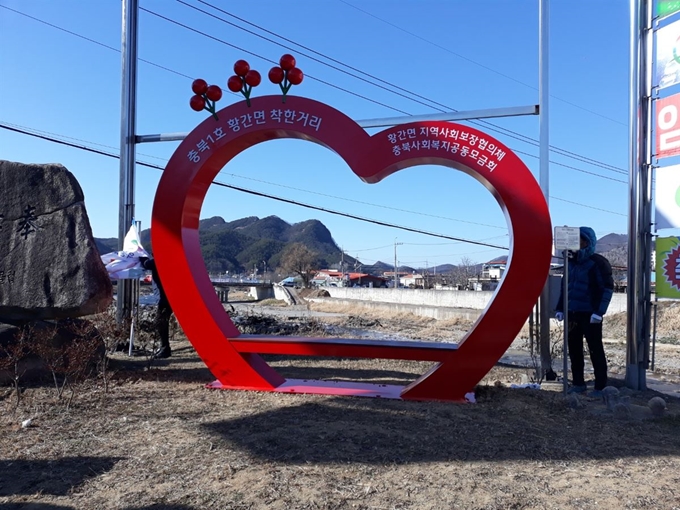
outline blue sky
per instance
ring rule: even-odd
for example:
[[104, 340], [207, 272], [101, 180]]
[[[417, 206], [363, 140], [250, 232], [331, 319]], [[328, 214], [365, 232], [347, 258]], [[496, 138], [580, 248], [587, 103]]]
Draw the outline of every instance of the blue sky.
[[[291, 93], [323, 101], [357, 119], [440, 113], [441, 109], [468, 110], [538, 104], [538, 0], [437, 0], [409, 1], [307, 0], [242, 2], [141, 0], [137, 134], [189, 132], [207, 115], [188, 108], [192, 77], [225, 87], [235, 61], [244, 58], [266, 78], [253, 95], [278, 93], [265, 75], [283, 53], [293, 53], [306, 77]], [[550, 208], [554, 225], [591, 225], [599, 235], [627, 232], [628, 104], [628, 2], [623, 0], [564, 0], [551, 2], [550, 143], [561, 151], [550, 152]], [[121, 0], [0, 0], [0, 103], [0, 122], [50, 134], [117, 154], [120, 133], [121, 61]], [[304, 141], [281, 140], [258, 145], [239, 155], [217, 177], [221, 182], [338, 211], [436, 233], [508, 246], [507, 227], [501, 210], [489, 192], [470, 177], [449, 168], [422, 166], [402, 171], [373, 186], [360, 182], [335, 153]], [[462, 256], [481, 263], [506, 251], [401, 231], [213, 186], [204, 204], [201, 217], [222, 216], [228, 221], [247, 216], [275, 215], [292, 224], [316, 217], [328, 227], [339, 247], [368, 265], [379, 259], [392, 264], [396, 241], [399, 263], [419, 267], [460, 262]], [[112, 159], [0, 129], [0, 158], [22, 162], [61, 163], [74, 173], [82, 186], [93, 231], [96, 237], [118, 236], [119, 162]], [[537, 177], [538, 168], [538, 116], [488, 120], [481, 128], [516, 150]], [[148, 229], [154, 195], [161, 171], [137, 167], [136, 218]], [[413, 101], [313, 60], [329, 61], [310, 49], [396, 86], [422, 97]], [[137, 160], [164, 165], [179, 143], [139, 144]], [[275, 41], [268, 41], [190, 8], [187, 3]], [[158, 17], [167, 17], [237, 47], [230, 46]], [[226, 91], [218, 106], [223, 107], [241, 98]], [[210, 3], [270, 33], [210, 8]], [[275, 37], [279, 35], [308, 49]]]

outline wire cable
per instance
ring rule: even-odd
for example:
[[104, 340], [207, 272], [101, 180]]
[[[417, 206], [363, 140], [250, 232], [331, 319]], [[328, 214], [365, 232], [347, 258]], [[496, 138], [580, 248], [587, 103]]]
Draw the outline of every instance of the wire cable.
[[[454, 51], [407, 30], [378, 16], [356, 6], [344, 0], [337, 0], [340, 2], [377, 20], [407, 34], [442, 50], [459, 58], [500, 76], [519, 84], [525, 86], [534, 90], [538, 90], [538, 88], [501, 72]], [[566, 100], [557, 96], [551, 94], [550, 97], [569, 105], [620, 125], [627, 126], [628, 124], [602, 114]], [[202, 0], [196, 0], [202, 3], [206, 3]]]
[[[314, 53], [362, 74], [415, 96], [421, 98], [446, 109], [445, 110], [429, 105], [424, 105], [444, 113], [451, 111], [458, 112], [454, 108], [432, 100], [403, 88], [390, 84], [386, 81], [364, 72], [342, 62], [282, 36], [232, 14], [204, 0], [196, 0], [224, 14], [228, 15], [270, 34]], [[539, 141], [522, 134], [483, 120], [475, 121], [469, 120], [470, 124], [482, 125], [493, 131], [500, 132], [510, 137], [536, 146], [540, 145]], [[550, 149], [558, 153], [569, 157], [573, 157], [583, 162], [611, 170], [616, 170], [627, 173], [624, 169], [551, 145]], [[287, 49], [293, 49], [253, 32], [189, 4], [182, 0], [175, 0], [182, 4], [260, 38], [278, 45]], [[340, 70], [336, 67], [326, 63], [321, 63], [353, 77], [366, 80], [346, 71]], [[409, 97], [412, 101], [422, 104], [426, 104], [421, 101]], [[368, 82], [377, 87], [388, 90], [384, 87], [374, 83]], [[403, 94], [390, 90], [394, 94], [405, 97]], [[319, 62], [316, 58], [306, 55], [305, 56]]]
[[[119, 158], [118, 155], [110, 153], [89, 147], [75, 144], [37, 133], [24, 130], [0, 123], [0, 128], [49, 141], [110, 157]], [[388, 224], [384, 224], [392, 227], [448, 239], [504, 249], [509, 249], [506, 247], [501, 247], [494, 245], [489, 245], [443, 235], [435, 234], [424, 231]], [[584, 204], [577, 202], [571, 201], [550, 195], [550, 198], [575, 205], [625, 217], [627, 215], [613, 211]], [[285, 201], [289, 199], [283, 199], [272, 195], [268, 195], [245, 188], [241, 188], [216, 181], [212, 181], [217, 185], [278, 200]], [[135, 162], [142, 166], [163, 170], [164, 167], [140, 161]], [[323, 211], [330, 212], [316, 206], [300, 203], [298, 204], [294, 201], [289, 201], [289, 203]], [[342, 215], [371, 222], [372, 220], [354, 216], [348, 213], [332, 212], [334, 214]]]
[[[113, 47], [71, 31], [35, 17], [5, 6], [0, 5], [0, 7], [4, 8], [15, 13], [26, 17], [30, 19], [50, 27], [61, 31], [97, 45], [116, 52], [120, 53], [119, 49]], [[616, 182], [625, 183], [627, 182], [599, 174], [581, 169], [555, 161], [549, 159], [549, 163], [567, 168], [575, 171]], [[182, 77], [193, 80], [194, 78], [190, 76], [154, 62], [139, 58], [140, 61]], [[397, 109], [387, 106], [382, 103], [377, 102], [359, 95], [359, 97], [394, 110], [398, 112], [406, 115], [410, 115], [410, 113]], [[516, 152], [536, 159], [540, 159], [539, 156], [515, 149], [511, 149]], [[576, 159], [587, 164], [594, 164], [587, 161], [588, 160], [577, 159], [581, 157], [577, 155], [571, 156], [567, 154], [561, 154], [567, 157], [571, 157], [572, 159]], [[622, 174], [626, 174], [628, 173], [622, 170], [623, 169], [615, 170], [616, 167], [609, 168], [605, 166], [603, 168], [607, 170], [615, 171]], [[510, 135], [505, 135], [525, 142], [526, 140]], [[258, 57], [259, 58], [265, 58], [251, 52], [248, 53]], [[345, 89], [335, 87], [340, 89], [339, 90], [351, 93]], [[327, 85], [328, 83], [321, 80], [316, 80]], [[241, 48], [235, 47], [238, 49], [246, 52], [248, 51]], [[147, 156], [149, 157], [158, 158], [155, 156]], [[206, 37], [211, 37], [213, 36], [206, 35]], [[270, 62], [274, 62], [275, 61], [267, 60]], [[168, 21], [174, 22], [173, 21], [168, 19]], [[232, 92], [227, 90], [230, 94]], [[186, 29], [194, 30], [190, 28]], [[520, 135], [524, 137], [526, 135]], [[220, 42], [224, 41], [219, 40]], [[197, 0], [200, 1], [204, 0]]]
[[230, 176], [288, 189], [307, 193], [357, 204], [364, 205], [411, 214], [457, 222], [481, 226], [498, 229], [506, 230], [508, 227], [488, 224], [453, 218], [404, 209], [361, 201], [318, 192], [263, 180], [231, 173], [221, 171], [220, 174], [224, 176]]
[[[476, 245], [505, 250], [509, 249], [508, 247], [436, 233], [409, 227], [363, 217], [349, 213], [346, 213], [289, 199], [268, 194], [245, 188], [235, 186], [213, 180], [213, 184], [230, 189], [260, 197], [270, 199], [297, 206], [361, 221], [377, 225], [429, 236]], [[105, 151], [60, 140], [40, 134], [27, 132], [1, 124], [0, 128], [38, 138], [55, 143], [113, 158], [119, 159], [119, 155], [109, 153]], [[164, 167], [146, 162], [136, 161], [137, 165], [143, 166], [163, 171]]]
[[[89, 42], [104, 48], [120, 53], [120, 49], [108, 45], [59, 26], [53, 24], [20, 11], [16, 10], [4, 5], [0, 5], [0, 7], [50, 27]], [[138, 60], [147, 64], [185, 78], [193, 80], [194, 78], [185, 74], [145, 59], [139, 58]]]
[[[140, 6], [140, 10], [188, 30], [248, 54], [256, 57], [273, 64], [278, 64], [278, 62], [236, 45], [202, 31], [189, 26], [185, 24]], [[354, 96], [373, 103], [386, 108], [405, 115], [411, 115], [404, 111], [375, 100], [321, 79], [305, 73], [306, 77], [317, 81], [323, 84]]]

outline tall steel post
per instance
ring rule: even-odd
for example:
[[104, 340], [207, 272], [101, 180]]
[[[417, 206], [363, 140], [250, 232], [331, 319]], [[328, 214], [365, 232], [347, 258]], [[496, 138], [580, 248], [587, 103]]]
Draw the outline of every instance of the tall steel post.
[[[133, 221], [135, 200], [135, 151], [137, 70], [138, 1], [139, 0], [122, 0], [122, 24], [121, 37], [122, 71], [121, 115], [120, 162], [119, 217], [119, 248], [122, 249], [124, 238]], [[133, 285], [131, 280], [119, 280], [117, 287], [117, 320], [120, 322], [130, 317], [133, 309]]]
[[[539, 0], [539, 183], [547, 203], [549, 204], [549, 0]], [[544, 375], [552, 369], [552, 361], [550, 343], [550, 295], [548, 278], [539, 298], [539, 339], [541, 366]]]
[[398, 285], [399, 281], [397, 274], [397, 245], [403, 243], [397, 243], [397, 239], [395, 236], [394, 249], [394, 288], [396, 289], [400, 286]]
[[651, 120], [652, 8], [653, 0], [630, 0], [630, 70], [629, 145], [629, 201], [627, 297], [628, 318], [627, 323], [627, 342], [626, 385], [637, 390], [646, 390], [646, 372], [649, 362], [649, 337], [651, 304], [650, 293], [651, 267]]

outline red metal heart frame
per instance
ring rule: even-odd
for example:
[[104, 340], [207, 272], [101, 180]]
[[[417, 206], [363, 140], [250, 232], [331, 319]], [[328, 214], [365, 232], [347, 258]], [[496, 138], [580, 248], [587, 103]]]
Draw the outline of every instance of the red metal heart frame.
[[[392, 396], [407, 399], [461, 401], [500, 359], [525, 323], [547, 279], [551, 255], [551, 224], [547, 205], [538, 184], [525, 164], [501, 142], [473, 128], [446, 122], [420, 122], [394, 127], [370, 136], [350, 118], [326, 104], [300, 97], [288, 97], [285, 106], [278, 95], [254, 98], [250, 108], [243, 101], [218, 111], [219, 121], [209, 117], [194, 129], [175, 151], [160, 180], [153, 207], [152, 240], [158, 269], [171, 305], [189, 341], [217, 379], [216, 387], [276, 391]], [[458, 346], [450, 346], [432, 343], [359, 341], [276, 337], [253, 337], [240, 334], [219, 301], [206, 269], [199, 246], [199, 215], [208, 188], [220, 170], [237, 154], [259, 143], [280, 138], [298, 138], [318, 143], [336, 152], [362, 181], [373, 184], [401, 169], [424, 164], [442, 165], [462, 171], [479, 180], [496, 198], [508, 218], [511, 243], [507, 269], [489, 305]], [[287, 381], [261, 358], [260, 353], [272, 353], [430, 360], [439, 362], [412, 384], [383, 392], [358, 385], [336, 385], [326, 382]]]

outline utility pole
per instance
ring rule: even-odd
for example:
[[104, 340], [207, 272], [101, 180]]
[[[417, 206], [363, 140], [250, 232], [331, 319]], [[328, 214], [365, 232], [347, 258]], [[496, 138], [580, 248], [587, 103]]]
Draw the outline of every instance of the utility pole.
[[[549, 205], [549, 69], [549, 6], [550, 0], [539, 0], [539, 182], [547, 205]], [[550, 350], [550, 296], [548, 279], [545, 284], [539, 299], [539, 346], [541, 367], [544, 375], [552, 375], [552, 358]]]
[[630, 61], [629, 156], [630, 160], [629, 181], [629, 201], [627, 299], [627, 338], [626, 385], [635, 390], [646, 390], [646, 372], [649, 362], [649, 350], [651, 303], [650, 295], [651, 239], [651, 196], [652, 140], [651, 135], [652, 117], [652, 76], [653, 2], [649, 0], [630, 0]]
[[[136, 122], [137, 62], [138, 6], [138, 0], [124, 0], [122, 4], [122, 32], [121, 36], [122, 56], [121, 127], [120, 133], [119, 208], [119, 249], [122, 250], [124, 238], [134, 219], [135, 195]], [[118, 281], [117, 296], [117, 321], [121, 322], [131, 317], [133, 308], [133, 280], [123, 279]]]
[[394, 289], [398, 288], [397, 264], [397, 245], [401, 245], [404, 243], [398, 243], [397, 241], [397, 237], [395, 237], [394, 248]]

